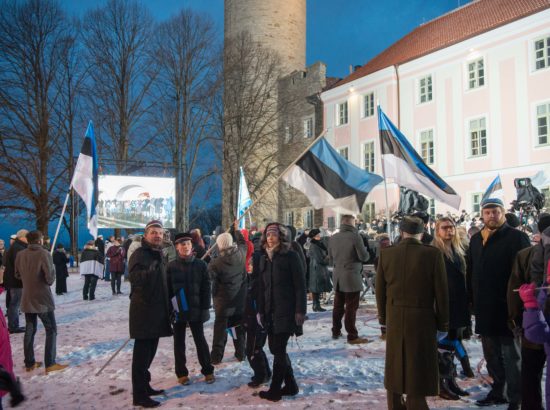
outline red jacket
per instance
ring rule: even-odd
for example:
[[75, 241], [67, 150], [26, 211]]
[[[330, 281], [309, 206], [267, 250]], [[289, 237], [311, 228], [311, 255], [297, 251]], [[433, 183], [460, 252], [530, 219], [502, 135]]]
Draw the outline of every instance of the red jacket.
[[[14, 379], [15, 379], [13, 372], [13, 365], [11, 347], [8, 329], [5, 319], [4, 314], [0, 308], [0, 364], [5, 370], [11, 374]], [[0, 397], [4, 396], [8, 392], [0, 390]], [[4, 289], [0, 284], [0, 294], [3, 294]]]
[[106, 255], [109, 259], [109, 272], [124, 272], [125, 251], [123, 247], [119, 245], [112, 245], [108, 250]]

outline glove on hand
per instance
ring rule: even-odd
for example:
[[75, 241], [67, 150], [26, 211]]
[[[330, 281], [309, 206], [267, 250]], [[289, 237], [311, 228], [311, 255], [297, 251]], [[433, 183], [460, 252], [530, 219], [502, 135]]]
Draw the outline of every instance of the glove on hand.
[[530, 284], [526, 284], [522, 285], [519, 289], [519, 295], [523, 302], [526, 309], [534, 309], [538, 308], [538, 304], [536, 299], [535, 292], [536, 284], [532, 283]]
[[305, 315], [302, 313], [296, 313], [295, 316], [295, 321], [297, 326], [302, 326], [305, 320]]

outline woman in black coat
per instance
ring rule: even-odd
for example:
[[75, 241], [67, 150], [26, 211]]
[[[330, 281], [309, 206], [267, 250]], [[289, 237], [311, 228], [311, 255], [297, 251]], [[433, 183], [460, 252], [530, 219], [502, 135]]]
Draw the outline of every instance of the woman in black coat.
[[313, 304], [312, 308], [314, 312], [322, 312], [327, 311], [320, 305], [320, 293], [329, 292], [332, 290], [332, 285], [330, 281], [330, 274], [328, 270], [328, 252], [327, 248], [321, 239], [321, 235], [320, 230], [315, 228], [310, 231], [309, 236], [310, 240], [308, 249], [310, 274], [309, 279], [309, 290], [312, 294]]
[[62, 244], [58, 244], [53, 254], [53, 261], [55, 266], [56, 274], [56, 294], [61, 295], [67, 292], [67, 284], [66, 282], [68, 275], [67, 263], [69, 263], [69, 260], [65, 252], [64, 248]]
[[272, 401], [279, 401], [283, 395], [293, 396], [298, 393], [299, 389], [294, 376], [290, 359], [286, 351], [288, 341], [291, 335], [301, 335], [306, 312], [306, 298], [305, 275], [302, 264], [297, 254], [291, 250], [285, 227], [277, 223], [272, 223], [267, 225], [262, 238], [262, 245], [266, 253], [260, 257], [259, 269], [258, 309], [263, 325], [267, 328], [269, 348], [274, 357], [272, 381], [269, 390], [260, 392], [260, 397]]

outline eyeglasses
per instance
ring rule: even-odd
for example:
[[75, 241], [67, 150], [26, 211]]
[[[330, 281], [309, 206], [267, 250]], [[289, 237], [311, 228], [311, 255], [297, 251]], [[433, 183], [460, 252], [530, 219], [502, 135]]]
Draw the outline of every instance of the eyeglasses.
[[450, 230], [455, 229], [455, 226], [451, 225], [446, 225], [448, 226], [440, 226], [439, 229], [444, 230]]

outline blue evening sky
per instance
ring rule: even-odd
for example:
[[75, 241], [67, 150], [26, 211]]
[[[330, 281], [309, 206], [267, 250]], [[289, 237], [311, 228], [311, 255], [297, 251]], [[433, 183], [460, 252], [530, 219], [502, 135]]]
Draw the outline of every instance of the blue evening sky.
[[[327, 75], [337, 77], [345, 77], [349, 72], [349, 65], [362, 65], [418, 26], [469, 2], [469, 0], [388, 0], [384, 1], [364, 0], [307, 0], [307, 42], [306, 61], [308, 65], [320, 60], [327, 64]], [[220, 42], [223, 36], [223, 0], [143, 0], [143, 4], [147, 6], [157, 20], [165, 20], [185, 7], [210, 15], [219, 29]], [[83, 16], [87, 10], [106, 4], [106, 0], [61, 0], [61, 4], [69, 14]], [[0, 223], [0, 238], [7, 240], [10, 234], [22, 227], [33, 229], [32, 222], [22, 222], [10, 217]], [[84, 220], [80, 228], [80, 244], [91, 238], [87, 232]], [[68, 242], [68, 233], [62, 228], [61, 238], [64, 244]], [[54, 235], [57, 222], [50, 224], [50, 237]]]

